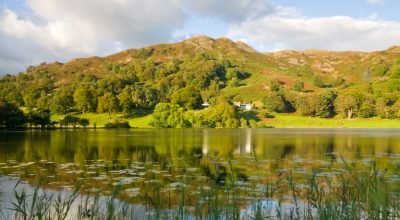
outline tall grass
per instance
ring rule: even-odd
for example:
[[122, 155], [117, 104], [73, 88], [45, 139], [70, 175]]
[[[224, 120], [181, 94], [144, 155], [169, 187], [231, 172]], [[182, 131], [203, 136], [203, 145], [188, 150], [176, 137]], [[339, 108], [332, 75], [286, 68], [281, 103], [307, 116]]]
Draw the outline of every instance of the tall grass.
[[[254, 163], [257, 175], [253, 182], [239, 179], [237, 171], [231, 160], [227, 161], [227, 174], [224, 180], [220, 182], [205, 182], [200, 185], [197, 192], [189, 191], [190, 177], [184, 177], [181, 183], [177, 184], [165, 191], [160, 183], [156, 181], [148, 185], [151, 194], [140, 197], [143, 209], [136, 209], [135, 206], [119, 199], [119, 195], [123, 191], [123, 187], [119, 185], [115, 186], [110, 196], [106, 197], [97, 193], [93, 195], [80, 195], [80, 185], [76, 186], [74, 190], [66, 194], [58, 193], [48, 193], [37, 186], [31, 193], [19, 188], [19, 182], [16, 186], [13, 193], [14, 197], [11, 207], [6, 207], [12, 214], [2, 215], [6, 219], [55, 219], [59, 220], [72, 219], [140, 219], [144, 218], [155, 219], [289, 219], [400, 219], [400, 203], [399, 196], [388, 179], [387, 173], [377, 169], [375, 164], [361, 167], [354, 164], [349, 164], [342, 158], [343, 171], [333, 175], [322, 175], [318, 172], [313, 172], [305, 178], [299, 178], [294, 169], [272, 173], [262, 176], [260, 163], [254, 155]], [[216, 165], [216, 172], [222, 172], [220, 167]], [[175, 193], [179, 196], [170, 196]]]

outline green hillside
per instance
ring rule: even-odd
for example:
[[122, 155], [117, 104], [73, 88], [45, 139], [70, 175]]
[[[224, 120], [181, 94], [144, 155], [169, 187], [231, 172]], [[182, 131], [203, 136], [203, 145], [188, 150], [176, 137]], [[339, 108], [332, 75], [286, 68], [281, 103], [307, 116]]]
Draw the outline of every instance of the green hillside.
[[[313, 50], [299, 51], [283, 51], [261, 54], [242, 42], [234, 42], [226, 38], [213, 39], [203, 35], [173, 44], [161, 44], [138, 49], [130, 49], [105, 57], [95, 57], [74, 59], [66, 63], [57, 62], [28, 67], [25, 72], [14, 75], [8, 75], [0, 78], [0, 103], [12, 105], [24, 109], [28, 123], [36, 125], [41, 123], [32, 123], [32, 115], [45, 111], [52, 115], [52, 119], [57, 121], [65, 115], [73, 115], [89, 119], [91, 125], [95, 123], [101, 127], [112, 119], [127, 121], [134, 127], [211, 127], [282, 126], [280, 113], [290, 114], [294, 117], [329, 118], [324, 120], [339, 120], [355, 118], [394, 119], [400, 118], [400, 47], [392, 47], [384, 51], [372, 52], [340, 52]], [[233, 102], [251, 103], [254, 111], [248, 112], [233, 107]], [[5, 126], [7, 117], [5, 112], [0, 119], [0, 126]], [[211, 106], [203, 110], [201, 103], [208, 102]], [[395, 121], [388, 127], [395, 127]], [[353, 126], [346, 122], [344, 126]]]

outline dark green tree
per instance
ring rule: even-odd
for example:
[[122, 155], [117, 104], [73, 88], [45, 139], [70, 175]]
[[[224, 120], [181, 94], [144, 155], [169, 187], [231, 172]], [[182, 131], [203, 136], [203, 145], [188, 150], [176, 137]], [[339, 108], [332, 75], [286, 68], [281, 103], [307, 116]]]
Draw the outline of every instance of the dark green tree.
[[185, 108], [186, 109], [200, 109], [203, 102], [199, 91], [197, 90], [192, 86], [187, 87], [179, 90], [174, 93], [172, 97], [171, 104], [178, 105]]
[[26, 122], [26, 118], [22, 111], [16, 106], [13, 104], [7, 103], [3, 101], [0, 101], [0, 127], [11, 128], [15, 128], [22, 127], [24, 126]]
[[268, 92], [267, 95], [262, 98], [262, 102], [264, 107], [269, 111], [274, 112], [285, 112], [286, 108], [285, 101], [281, 94], [280, 94], [276, 92]]

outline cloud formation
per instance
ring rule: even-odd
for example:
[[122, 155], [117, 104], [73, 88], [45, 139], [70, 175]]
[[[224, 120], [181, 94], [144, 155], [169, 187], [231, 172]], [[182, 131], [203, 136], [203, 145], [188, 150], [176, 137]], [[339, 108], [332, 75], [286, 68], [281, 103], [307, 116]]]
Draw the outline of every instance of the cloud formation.
[[237, 39], [241, 39], [251, 44], [258, 44], [266, 50], [295, 49], [308, 49], [312, 48], [334, 50], [349, 50], [366, 51], [381, 50], [399, 43], [400, 29], [400, 22], [379, 21], [370, 19], [357, 19], [345, 16], [325, 17], [318, 18], [292, 17], [267, 16], [257, 20], [248, 21], [232, 27], [229, 32], [228, 36]]
[[175, 0], [165, 0], [162, 5], [158, 0], [150, 0], [144, 1], [136, 0], [132, 1], [128, 0], [60, 0], [56, 1], [38, 0], [27, 0], [28, 7], [33, 11], [28, 17], [8, 9], [0, 9], [0, 33], [2, 45], [6, 42], [13, 42], [14, 47], [2, 47], [3, 53], [0, 53], [0, 74], [15, 70], [24, 70], [10, 63], [3, 66], [8, 61], [7, 54], [14, 54], [14, 62], [26, 66], [37, 63], [37, 60], [46, 61], [65, 60], [78, 56], [103, 55], [130, 47], [137, 47], [169, 40], [172, 32], [184, 26], [185, 15], [180, 6]]

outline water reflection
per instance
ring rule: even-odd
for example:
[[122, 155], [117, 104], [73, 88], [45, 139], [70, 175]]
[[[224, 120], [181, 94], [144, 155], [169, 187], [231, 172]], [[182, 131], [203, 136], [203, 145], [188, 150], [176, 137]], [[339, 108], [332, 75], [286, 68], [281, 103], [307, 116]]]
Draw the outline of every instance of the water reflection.
[[[34, 184], [40, 184], [44, 187], [70, 189], [77, 182], [82, 182], [82, 189], [84, 193], [100, 192], [104, 195], [110, 195], [114, 186], [121, 186], [120, 198], [127, 201], [144, 203], [153, 207], [162, 204], [162, 208], [173, 208], [183, 199], [193, 206], [216, 187], [220, 187], [228, 196], [231, 189], [223, 188], [234, 185], [244, 204], [251, 198], [265, 198], [265, 187], [268, 183], [276, 181], [290, 171], [293, 175], [299, 188], [306, 188], [305, 178], [316, 172], [321, 176], [334, 177], [345, 172], [342, 158], [348, 163], [356, 162], [369, 166], [376, 165], [377, 169], [395, 171], [400, 163], [400, 130], [346, 129], [157, 129], [99, 130], [66, 130], [10, 132], [0, 132], [0, 174], [17, 177]], [[394, 174], [388, 177], [395, 183], [399, 178]]]
[[315, 129], [297, 129], [293, 130], [277, 129], [219, 129], [215, 130], [205, 129], [170, 129], [158, 130], [154, 129], [132, 130], [101, 130], [84, 130], [70, 131], [58, 130], [50, 131], [0, 132], [0, 161], [15, 160], [21, 162], [29, 162], [43, 159], [53, 161], [57, 163], [74, 162], [84, 163], [85, 160], [95, 160], [99, 159], [116, 160], [128, 159], [142, 161], [158, 161], [162, 159], [199, 153], [205, 155], [218, 153], [221, 157], [233, 154], [240, 155], [251, 154], [253, 150], [258, 157], [263, 159], [280, 160], [296, 155], [311, 159], [325, 159], [334, 153], [338, 153], [349, 159], [359, 159], [363, 156], [368, 155], [399, 153], [400, 149], [400, 136], [399, 130], [359, 130], [355, 129], [343, 130]]

